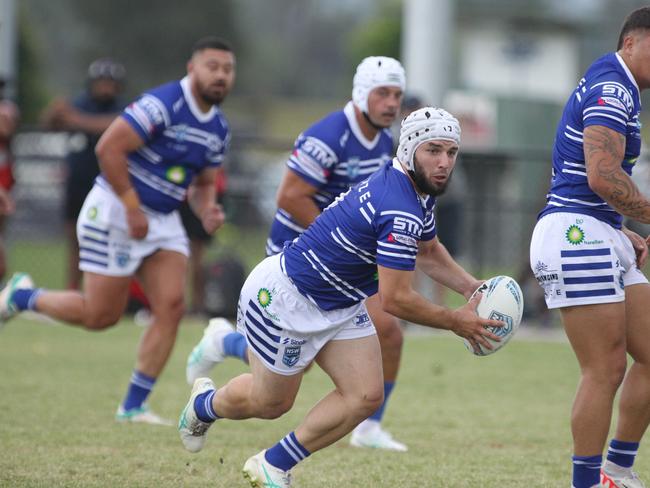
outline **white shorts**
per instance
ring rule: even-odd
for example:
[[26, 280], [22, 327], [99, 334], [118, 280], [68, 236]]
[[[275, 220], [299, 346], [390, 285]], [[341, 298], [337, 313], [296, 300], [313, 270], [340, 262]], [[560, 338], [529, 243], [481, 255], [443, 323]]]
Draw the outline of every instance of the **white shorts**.
[[537, 280], [543, 288], [548, 309], [571, 306], [619, 302], [625, 299], [625, 286], [649, 282], [636, 265], [636, 256], [631, 242], [623, 232], [588, 215], [563, 212], [547, 214], [537, 222], [531, 239], [530, 254], [530, 264]]
[[310, 364], [318, 353], [329, 341], [355, 339], [375, 335], [376, 331], [364, 304], [360, 303], [344, 309], [325, 311], [318, 307], [299, 292], [282, 270], [280, 262], [284, 257], [280, 254], [265, 258], [251, 273], [242, 288], [238, 306], [237, 321], [237, 330], [246, 337], [249, 348], [263, 363], [270, 370], [281, 375], [292, 375], [301, 371]]
[[125, 210], [122, 203], [113, 191], [96, 183], [86, 198], [77, 221], [77, 233], [80, 251], [79, 266], [80, 270], [108, 276], [132, 276], [145, 258], [159, 250], [170, 250], [189, 256], [188, 240], [177, 211], [166, 214], [145, 210], [148, 221], [148, 234], [143, 240], [136, 240], [129, 237]]

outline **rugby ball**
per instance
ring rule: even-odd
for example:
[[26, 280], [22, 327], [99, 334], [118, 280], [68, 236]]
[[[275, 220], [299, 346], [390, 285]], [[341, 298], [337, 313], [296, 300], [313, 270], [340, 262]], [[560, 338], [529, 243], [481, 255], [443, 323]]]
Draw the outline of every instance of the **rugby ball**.
[[507, 276], [497, 276], [487, 280], [473, 293], [472, 298], [478, 293], [482, 293], [482, 297], [477, 307], [476, 312], [479, 317], [503, 321], [506, 324], [502, 327], [492, 327], [486, 326], [486, 329], [499, 337], [502, 341], [498, 342], [485, 338], [494, 348], [490, 350], [479, 344], [479, 350], [475, 350], [467, 339], [463, 339], [466, 347], [469, 351], [478, 356], [484, 356], [489, 355], [504, 347], [518, 330], [522, 317], [524, 303], [521, 288], [515, 280]]

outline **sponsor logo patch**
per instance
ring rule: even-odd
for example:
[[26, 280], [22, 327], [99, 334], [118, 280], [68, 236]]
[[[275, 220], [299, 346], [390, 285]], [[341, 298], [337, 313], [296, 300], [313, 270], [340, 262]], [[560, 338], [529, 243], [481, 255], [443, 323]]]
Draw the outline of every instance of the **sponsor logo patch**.
[[619, 99], [612, 97], [600, 97], [598, 100], [598, 104], [602, 106], [603, 105], [609, 105], [618, 108], [622, 110], [626, 110], [626, 108], [624, 104]]
[[388, 242], [396, 242], [411, 246], [417, 246], [417, 240], [413, 237], [400, 234], [394, 232], [389, 234], [388, 238]]
[[282, 362], [288, 367], [293, 367], [298, 361], [300, 357], [301, 352], [301, 348], [300, 344], [295, 346], [285, 346], [284, 353], [282, 358]]

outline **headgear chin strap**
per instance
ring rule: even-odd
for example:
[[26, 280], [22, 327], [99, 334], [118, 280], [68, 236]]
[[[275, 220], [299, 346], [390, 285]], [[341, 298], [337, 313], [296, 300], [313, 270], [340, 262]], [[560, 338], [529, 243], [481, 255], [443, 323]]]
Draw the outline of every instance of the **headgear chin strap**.
[[414, 171], [414, 155], [417, 149], [422, 143], [432, 140], [445, 140], [454, 142], [460, 144], [461, 129], [457, 119], [443, 109], [431, 107], [424, 107], [413, 112], [402, 120], [399, 139], [399, 144], [396, 156], [399, 161], [404, 164], [409, 172]]

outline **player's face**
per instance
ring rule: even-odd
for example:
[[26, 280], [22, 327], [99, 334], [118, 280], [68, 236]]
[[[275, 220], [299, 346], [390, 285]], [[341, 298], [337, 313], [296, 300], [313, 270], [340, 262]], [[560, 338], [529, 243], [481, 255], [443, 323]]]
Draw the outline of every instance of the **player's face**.
[[398, 114], [400, 109], [403, 93], [399, 87], [385, 86], [381, 86], [374, 89], [369, 93], [368, 100], [368, 115], [371, 121], [378, 126], [386, 128], [391, 126]]
[[419, 190], [422, 192], [435, 197], [443, 194], [446, 189], [451, 177], [452, 172], [455, 165], [458, 151], [458, 145], [454, 142], [442, 140], [432, 140], [424, 143], [419, 146], [414, 154], [415, 182]]
[[235, 77], [235, 60], [232, 52], [215, 49], [205, 49], [194, 54], [188, 65], [188, 72], [190, 73], [196, 94], [208, 105], [217, 105], [221, 103], [230, 91], [233, 85]]

